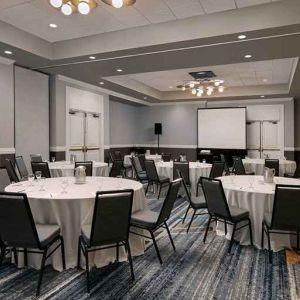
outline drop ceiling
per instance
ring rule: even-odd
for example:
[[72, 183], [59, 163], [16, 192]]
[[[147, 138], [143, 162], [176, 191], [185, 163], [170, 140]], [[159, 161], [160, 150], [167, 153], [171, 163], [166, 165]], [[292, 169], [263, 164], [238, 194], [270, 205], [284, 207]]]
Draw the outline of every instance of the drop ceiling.
[[[216, 13], [231, 10], [237, 10], [245, 7], [274, 2], [279, 0], [138, 0], [134, 6], [120, 9], [116, 9], [104, 4], [99, 0], [99, 7], [88, 16], [74, 15], [68, 17], [63, 15], [48, 4], [48, 0], [0, 0], [0, 20], [50, 42], [54, 42], [89, 36], [102, 33], [122, 30], [135, 27], [146, 26], [151, 24], [167, 22], [190, 17]], [[55, 29], [49, 28], [49, 23], [54, 23], [59, 26]]]

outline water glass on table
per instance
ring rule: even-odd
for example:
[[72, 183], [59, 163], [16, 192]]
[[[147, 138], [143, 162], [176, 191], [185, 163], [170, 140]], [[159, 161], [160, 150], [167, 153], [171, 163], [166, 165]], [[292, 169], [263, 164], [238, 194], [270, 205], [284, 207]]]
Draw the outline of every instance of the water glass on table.
[[40, 180], [42, 177], [42, 172], [40, 171], [36, 171], [35, 174], [35, 179], [36, 177], [37, 181], [41, 181]]
[[29, 186], [31, 186], [31, 188], [34, 184], [32, 183], [34, 183], [35, 175], [33, 174], [29, 174], [28, 176]]

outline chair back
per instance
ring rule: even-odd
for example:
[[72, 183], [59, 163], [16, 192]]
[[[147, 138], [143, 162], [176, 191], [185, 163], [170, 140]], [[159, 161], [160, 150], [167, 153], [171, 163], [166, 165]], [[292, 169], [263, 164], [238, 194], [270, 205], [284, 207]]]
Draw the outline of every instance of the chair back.
[[120, 242], [128, 240], [133, 198], [134, 190], [121, 190], [119, 191], [115, 191], [97, 192], [95, 202], [91, 233], [90, 242], [90, 246], [97, 246]]
[[171, 158], [171, 153], [162, 153], [161, 157], [164, 162], [170, 162]]
[[7, 245], [12, 247], [31, 248], [40, 248], [40, 244], [35, 225], [34, 221], [28, 201], [26, 194], [16, 193], [12, 193], [0, 192], [0, 232], [1, 240]]
[[239, 157], [233, 157], [233, 172], [237, 175], [246, 175], [246, 172], [241, 158]]
[[299, 215], [300, 207], [300, 186], [286, 185], [276, 185], [275, 192], [273, 208], [271, 225], [271, 229], [284, 230], [300, 230], [300, 219]]
[[113, 163], [115, 159], [111, 151], [109, 151], [109, 160], [112, 164]]
[[298, 160], [296, 163], [296, 169], [294, 173], [294, 176], [292, 177], [296, 178], [300, 178], [300, 163]]
[[121, 153], [122, 152], [117, 150], [115, 151], [114, 152], [114, 156], [115, 160], [123, 160], [123, 158]]
[[134, 156], [135, 157], [131, 157], [131, 163], [133, 167], [136, 174], [143, 172], [143, 170], [141, 166], [140, 161], [138, 157]]
[[38, 171], [41, 171], [42, 175], [42, 177], [47, 178], [51, 178], [51, 175], [48, 164], [47, 162], [33, 162], [32, 160], [31, 165], [33, 174]]
[[210, 215], [213, 215], [224, 219], [231, 220], [231, 216], [227, 202], [222, 183], [221, 181], [217, 179], [209, 178], [202, 177], [201, 179], [204, 196], [207, 204], [207, 208]]
[[214, 162], [212, 165], [212, 166], [209, 177], [212, 178], [222, 177], [225, 169], [225, 163], [223, 162]]
[[75, 166], [74, 173], [75, 175], [75, 169], [80, 166], [84, 166], [85, 168], [85, 169], [86, 176], [92, 176], [93, 174], [93, 162], [91, 161], [86, 161], [84, 162], [75, 162]]
[[159, 182], [159, 178], [155, 164], [154, 160], [145, 160], [145, 168], [148, 180], [150, 181], [148, 182]]
[[224, 169], [227, 176], [228, 174], [229, 176], [230, 172], [227, 161], [224, 154], [223, 155], [221, 152], [220, 157], [221, 162], [224, 162]]
[[110, 171], [109, 177], [118, 177], [123, 176], [123, 160], [114, 160]]
[[11, 183], [18, 182], [19, 182], [19, 179], [17, 173], [16, 173], [13, 161], [9, 159], [5, 159], [5, 160], [4, 164], [7, 171], [7, 173], [11, 182]]
[[2, 169], [0, 169], [0, 192], [3, 192], [5, 189], [11, 182], [6, 169], [4, 168]]
[[145, 168], [145, 161], [146, 159], [145, 154], [138, 154], [137, 157], [139, 158], [140, 164], [142, 168], [143, 171], [147, 170]]
[[178, 178], [181, 178], [182, 180], [182, 184], [184, 188], [185, 193], [188, 199], [188, 202], [191, 203], [192, 203], [192, 199], [189, 191], [184, 179], [182, 174], [180, 170], [177, 169], [177, 174]]
[[173, 162], [173, 179], [175, 179], [179, 178], [177, 170], [181, 171], [182, 177], [187, 185], [190, 185], [189, 165], [189, 162]]
[[180, 178], [171, 182], [169, 187], [167, 195], [163, 203], [157, 222], [157, 226], [161, 225], [162, 223], [169, 219], [170, 216], [175, 202], [177, 198], [178, 192], [181, 186], [182, 179]]
[[274, 175], [278, 177], [279, 175], [279, 160], [277, 159], [265, 159], [265, 167], [272, 169], [276, 170]]
[[15, 163], [16, 165], [21, 178], [27, 178], [29, 174], [26, 166], [22, 156], [18, 156], [16, 157], [15, 158]]
[[42, 155], [40, 154], [30, 154], [31, 162], [43, 162]]

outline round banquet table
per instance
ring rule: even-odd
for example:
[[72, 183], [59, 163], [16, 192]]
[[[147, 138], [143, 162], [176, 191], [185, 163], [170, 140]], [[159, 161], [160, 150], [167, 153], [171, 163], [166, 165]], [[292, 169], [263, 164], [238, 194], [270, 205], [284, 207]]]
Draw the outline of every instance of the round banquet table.
[[[162, 156], [157, 154], [156, 156], [156, 154], [148, 155], [146, 153], [145, 158], [148, 160], [155, 160], [153, 161], [157, 162], [161, 161], [162, 157]], [[129, 159], [133, 156], [129, 155], [125, 155], [124, 158], [124, 164], [127, 165], [131, 165], [131, 160]]]
[[[249, 159], [243, 159], [243, 162], [246, 172], [254, 172], [256, 176], [257, 175], [263, 175], [264, 173], [265, 160], [263, 159], [251, 159], [247, 158]], [[295, 161], [285, 160], [279, 160], [279, 174], [282, 178], [284, 175], [284, 173], [294, 173], [296, 169], [296, 163]]]
[[[51, 175], [51, 177], [70, 177], [74, 176], [74, 172], [75, 164], [69, 161], [59, 161], [55, 162], [50, 162], [48, 163]], [[109, 170], [108, 164], [106, 163], [93, 161], [93, 176], [108, 176]]]
[[[212, 165], [211, 164], [194, 162], [189, 162], [189, 173], [191, 185], [191, 192], [193, 196], [196, 194], [197, 183], [200, 176], [207, 177], [209, 177]], [[173, 180], [173, 163], [172, 161], [168, 162], [163, 162], [161, 161], [156, 163], [157, 173], [158, 171], [159, 176], [165, 176]]]
[[[44, 179], [30, 187], [29, 181], [10, 185], [4, 190], [7, 192], [21, 192], [27, 194], [34, 219], [37, 224], [56, 224], [60, 226], [65, 245], [66, 267], [71, 268], [75, 267], [77, 263], [77, 247], [82, 224], [91, 224], [93, 214], [96, 191], [105, 191], [127, 189], [134, 189], [134, 195], [132, 213], [146, 208], [146, 200], [143, 186], [139, 182], [135, 181], [118, 178], [102, 177], [87, 177], [87, 184], [75, 184], [74, 176], [65, 178], [58, 178]], [[116, 250], [112, 248], [90, 253], [90, 265], [94, 265], [100, 267], [108, 264], [116, 260]], [[145, 247], [143, 238], [132, 234], [130, 237], [130, 245], [132, 253], [135, 256], [143, 254]], [[52, 264], [54, 269], [61, 271], [62, 267], [61, 256], [60, 251], [56, 251], [47, 261], [48, 264]], [[28, 254], [28, 262], [31, 267], [40, 268], [41, 256], [34, 254]], [[128, 259], [122, 246], [120, 249], [120, 261]], [[62, 180], [68, 181], [68, 185], [66, 189], [66, 193], [62, 193]], [[18, 266], [23, 266], [23, 255], [19, 254]], [[41, 186], [45, 187], [43, 192]], [[84, 263], [84, 258], [81, 262]]]
[[[246, 209], [249, 211], [250, 217], [252, 223], [253, 241], [254, 245], [258, 248], [261, 248], [261, 234], [263, 217], [265, 213], [272, 213], [275, 188], [275, 184], [300, 185], [300, 180], [292, 178], [278, 177], [274, 177], [274, 183], [264, 183], [263, 176], [247, 176], [228, 176], [220, 177], [228, 203], [231, 205]], [[278, 251], [285, 247], [290, 248], [292, 235], [271, 234], [271, 246], [274, 251]], [[235, 240], [239, 240], [241, 245], [250, 245], [250, 239], [248, 226], [242, 229], [237, 231], [235, 235]], [[220, 221], [217, 226], [217, 235], [224, 235], [224, 225]], [[231, 226], [229, 226], [226, 238], [231, 239]], [[264, 247], [267, 248], [266, 237]]]

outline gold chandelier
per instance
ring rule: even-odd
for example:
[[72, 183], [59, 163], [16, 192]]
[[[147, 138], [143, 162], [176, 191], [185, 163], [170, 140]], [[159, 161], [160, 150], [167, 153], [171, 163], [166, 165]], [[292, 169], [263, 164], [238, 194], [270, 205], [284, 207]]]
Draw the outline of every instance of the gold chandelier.
[[[91, 10], [92, 10], [98, 6], [97, 0], [49, 0], [50, 5], [55, 8], [60, 10], [64, 15], [70, 15], [73, 13], [77, 12], [81, 14], [85, 15], [89, 14]], [[124, 6], [128, 6], [132, 5], [137, 1], [135, 0], [100, 0], [103, 2], [116, 8], [120, 8]]]

